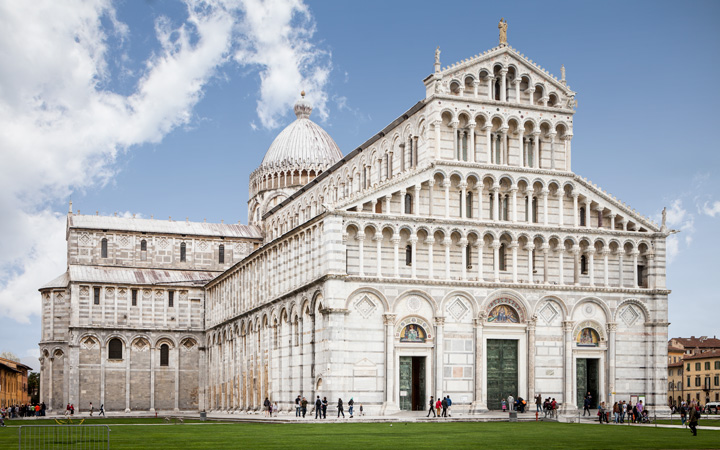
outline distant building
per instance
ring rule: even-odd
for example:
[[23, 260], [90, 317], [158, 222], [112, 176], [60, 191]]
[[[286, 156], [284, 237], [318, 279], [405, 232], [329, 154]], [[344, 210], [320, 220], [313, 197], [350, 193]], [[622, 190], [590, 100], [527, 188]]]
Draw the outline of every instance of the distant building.
[[15, 361], [4, 358], [0, 358], [0, 407], [5, 407], [13, 405], [30, 403], [30, 395], [28, 391], [28, 372], [32, 370], [30, 367]]
[[[258, 410], [267, 396], [289, 410], [296, 395], [354, 398], [372, 415], [424, 409], [430, 396], [452, 395], [455, 412], [475, 413], [499, 408], [503, 397], [555, 396], [565, 410], [575, 412], [589, 390], [594, 401], [638, 398], [650, 407], [665, 406], [667, 384], [668, 296], [665, 273], [667, 227], [656, 224], [570, 169], [576, 97], [563, 76], [560, 80], [506, 43], [442, 69], [437, 50], [434, 71], [423, 80], [426, 96], [345, 157], [328, 133], [309, 119], [313, 108], [304, 97], [295, 104], [296, 118], [277, 137], [250, 178], [247, 226], [90, 216], [67, 214], [68, 269], [42, 289], [42, 396], [55, 410], [70, 402], [85, 408], [91, 401], [112, 410]], [[193, 174], [194, 183], [212, 183], [211, 174]], [[642, 185], [641, 169], [632, 176]]]
[[720, 352], [720, 338], [703, 336], [698, 338], [692, 336], [688, 338], [677, 337], [670, 339], [668, 343], [668, 405], [676, 405], [683, 401], [697, 400], [704, 404], [708, 401], [720, 401], [720, 360], [717, 356]]
[[714, 336], [710, 338], [706, 336], [702, 336], [698, 338], [692, 336], [688, 338], [679, 337], [670, 339], [668, 344], [670, 353], [670, 348], [677, 349], [682, 349], [684, 355], [694, 355], [705, 352], [716, 350], [720, 350], [720, 339], [718, 339]]

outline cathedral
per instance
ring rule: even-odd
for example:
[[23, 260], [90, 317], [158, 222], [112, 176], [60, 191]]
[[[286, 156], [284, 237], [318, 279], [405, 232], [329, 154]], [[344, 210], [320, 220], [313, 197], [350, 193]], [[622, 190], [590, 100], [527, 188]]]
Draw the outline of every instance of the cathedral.
[[372, 415], [424, 409], [431, 396], [452, 396], [454, 411], [470, 414], [499, 409], [503, 397], [555, 397], [565, 412], [576, 412], [587, 392], [597, 401], [640, 400], [652, 409], [665, 406], [667, 383], [668, 293], [665, 281], [667, 228], [651, 221], [571, 169], [575, 93], [568, 85], [563, 67], [559, 79], [507, 44], [502, 22], [499, 46], [443, 68], [436, 49], [434, 71], [423, 80], [426, 96], [357, 148], [344, 155], [329, 134], [311, 120], [312, 105], [301, 95], [294, 107], [296, 119], [276, 137], [249, 181], [248, 225], [85, 215], [69, 210], [67, 218], [67, 271], [42, 287], [41, 398], [52, 411], [62, 411], [68, 402], [81, 409], [93, 402], [111, 411], [253, 411], [261, 408], [265, 397], [292, 411], [296, 396], [353, 399]]

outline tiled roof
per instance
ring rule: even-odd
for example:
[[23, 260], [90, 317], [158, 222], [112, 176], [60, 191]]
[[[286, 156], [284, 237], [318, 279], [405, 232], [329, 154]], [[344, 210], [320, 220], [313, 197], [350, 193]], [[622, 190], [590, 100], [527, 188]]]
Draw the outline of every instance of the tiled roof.
[[91, 215], [79, 215], [73, 214], [68, 216], [68, 227], [83, 229], [103, 229], [119, 231], [162, 233], [201, 236], [247, 238], [262, 238], [259, 228], [252, 225], [207, 223], [134, 218]]
[[60, 288], [65, 288], [69, 285], [69, 280], [67, 272], [66, 272], [61, 275], [46, 284], [40, 288], [41, 290], [45, 289]]
[[694, 355], [689, 355], [684, 357], [683, 359], [686, 360], [691, 360], [716, 358], [720, 358], [720, 349], [716, 350], [714, 350], [696, 354]]
[[69, 270], [70, 281], [77, 282], [120, 284], [137, 285], [175, 285], [180, 284], [203, 285], [223, 272], [216, 271], [201, 271], [154, 269], [126, 268], [76, 265], [70, 265]]
[[689, 338], [685, 338], [679, 337], [675, 338], [671, 338], [670, 341], [675, 341], [680, 344], [686, 348], [720, 348], [720, 339], [714, 338], [710, 338], [703, 336], [699, 338], [692, 336]]

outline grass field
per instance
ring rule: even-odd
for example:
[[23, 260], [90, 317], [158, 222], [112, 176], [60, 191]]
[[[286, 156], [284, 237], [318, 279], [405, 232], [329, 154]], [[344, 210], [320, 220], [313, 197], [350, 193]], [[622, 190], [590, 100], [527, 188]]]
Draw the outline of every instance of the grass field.
[[[85, 424], [114, 423], [111, 427], [111, 449], [227, 449], [234, 448], [263, 449], [356, 448], [361, 450], [380, 449], [475, 449], [479, 448], [498, 449], [537, 448], [548, 449], [671, 449], [720, 448], [720, 431], [704, 431], [700, 428], [698, 437], [692, 437], [688, 430], [648, 427], [637, 427], [540, 422], [518, 423], [495, 422], [483, 423], [395, 423], [391, 426], [387, 423], [267, 424], [255, 423], [214, 423], [170, 425], [158, 423], [161, 419], [86, 419]], [[17, 448], [18, 430], [16, 421], [6, 428], [0, 428], [0, 449]]]

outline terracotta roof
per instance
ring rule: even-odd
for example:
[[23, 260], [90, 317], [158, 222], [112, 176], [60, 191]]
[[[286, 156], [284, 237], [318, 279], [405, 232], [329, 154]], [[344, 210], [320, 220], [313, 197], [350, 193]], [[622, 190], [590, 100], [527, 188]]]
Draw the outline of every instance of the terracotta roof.
[[19, 371], [18, 368], [30, 370], [32, 370], [32, 368], [19, 362], [15, 361], [5, 358], [0, 358], [0, 365], [2, 365], [16, 371]]
[[697, 338], [694, 335], [689, 338], [683, 338], [681, 337], [671, 338], [670, 341], [674, 341], [673, 340], [682, 345], [686, 348], [720, 348], [720, 339], [714, 338], [716, 337], [711, 338], [704, 336]]
[[668, 368], [678, 367], [682, 367], [683, 363], [682, 360], [681, 361], [674, 363], [670, 363], [668, 364]]
[[685, 350], [685, 349], [681, 347], [677, 347], [669, 346], [668, 349], [669, 352], [674, 351], [680, 352], [684, 352]]
[[692, 360], [703, 359], [720, 358], [720, 349], [716, 350], [714, 350], [696, 354], [696, 355], [685, 356], [682, 360]]

